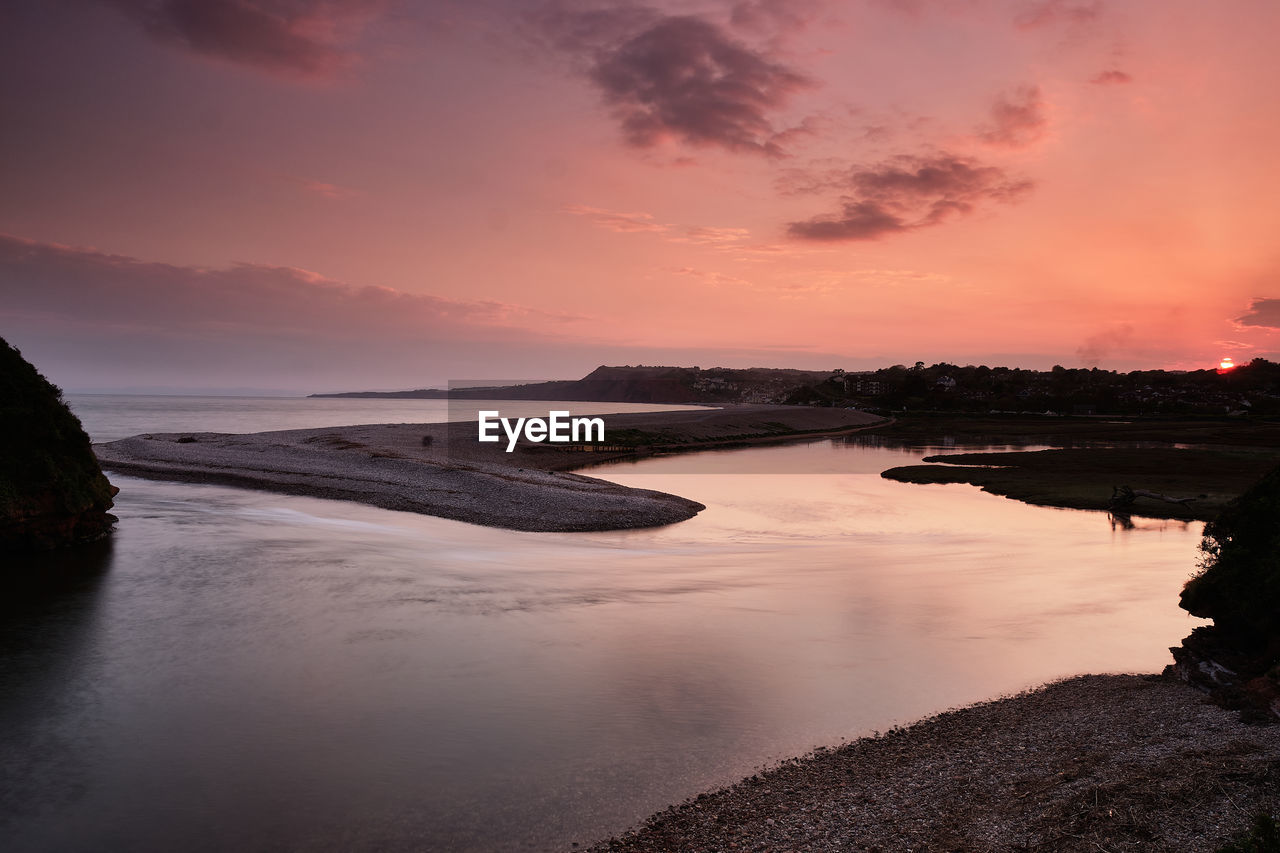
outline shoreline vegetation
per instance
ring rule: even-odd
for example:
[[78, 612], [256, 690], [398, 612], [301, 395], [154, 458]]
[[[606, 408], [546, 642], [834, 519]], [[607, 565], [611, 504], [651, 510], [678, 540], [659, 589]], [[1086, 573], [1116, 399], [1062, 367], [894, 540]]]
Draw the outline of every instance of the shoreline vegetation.
[[1231, 368], [1182, 371], [1148, 370], [1125, 373], [1096, 369], [1068, 369], [1058, 365], [1048, 371], [941, 363], [892, 366], [873, 371], [847, 372], [842, 369], [822, 371], [767, 368], [711, 368], [667, 366], [600, 366], [580, 379], [500, 385], [457, 384], [448, 389], [343, 392], [311, 395], [319, 397], [455, 399], [587, 400], [617, 402], [721, 405], [751, 403], [779, 403], [900, 413], [1063, 415], [1116, 417], [1231, 416], [1246, 420], [1280, 416], [1280, 364], [1259, 358]]
[[[1122, 519], [1129, 516], [1209, 521], [1268, 470], [1280, 462], [1280, 424], [1224, 418], [1194, 418], [1178, 417], [1121, 419], [999, 416], [934, 415], [905, 416], [875, 433], [908, 441], [945, 441], [966, 444], [984, 442], [994, 445], [1048, 445], [1049, 450], [948, 453], [926, 457], [923, 465], [901, 466], [881, 473], [886, 479], [919, 484], [968, 483], [989, 492], [1035, 505], [1107, 511]], [[1115, 499], [1121, 486], [1165, 497], [1142, 496], [1129, 502]]]

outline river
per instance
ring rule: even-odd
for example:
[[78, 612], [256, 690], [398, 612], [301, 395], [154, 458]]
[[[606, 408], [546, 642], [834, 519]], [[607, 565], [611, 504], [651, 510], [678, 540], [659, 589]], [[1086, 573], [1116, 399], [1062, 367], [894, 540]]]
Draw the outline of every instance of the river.
[[[514, 532], [324, 500], [115, 476], [119, 525], [111, 543], [81, 555], [39, 558], [53, 580], [6, 596], [0, 632], [0, 832], [6, 850], [413, 850], [490, 851], [565, 850], [626, 829], [653, 811], [792, 755], [1078, 672], [1158, 671], [1195, 621], [1176, 607], [1177, 593], [1194, 566], [1201, 525], [1159, 520], [1114, 527], [1105, 514], [1031, 507], [963, 486], [922, 486], [883, 481], [878, 472], [937, 451], [857, 437], [614, 463], [584, 473], [697, 499], [708, 508], [689, 522], [651, 530], [572, 534]], [[443, 420], [440, 401], [74, 397], [68, 399], [96, 441], [149, 431], [244, 431], [351, 423]], [[575, 414], [649, 407], [573, 404]], [[69, 560], [80, 569], [66, 578], [52, 570]]]

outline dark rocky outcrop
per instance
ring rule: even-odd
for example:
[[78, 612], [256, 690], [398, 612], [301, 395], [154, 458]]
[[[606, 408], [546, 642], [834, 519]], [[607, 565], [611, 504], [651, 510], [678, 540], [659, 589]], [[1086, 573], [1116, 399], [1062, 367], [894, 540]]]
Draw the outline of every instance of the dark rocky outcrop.
[[100, 539], [108, 534], [117, 518], [109, 513], [116, 490], [107, 480], [98, 464], [82, 426], [63, 401], [61, 391], [45, 379], [16, 349], [0, 338], [0, 552], [44, 550]]
[[1240, 710], [1244, 718], [1259, 722], [1280, 721], [1280, 467], [1276, 467], [1225, 508], [1217, 518], [1206, 525], [1202, 546], [1202, 571], [1187, 583], [1181, 597], [1181, 606], [1195, 616], [1212, 619], [1214, 624], [1195, 629], [1173, 652], [1175, 660], [1172, 670], [1185, 680], [1209, 692], [1220, 704]]

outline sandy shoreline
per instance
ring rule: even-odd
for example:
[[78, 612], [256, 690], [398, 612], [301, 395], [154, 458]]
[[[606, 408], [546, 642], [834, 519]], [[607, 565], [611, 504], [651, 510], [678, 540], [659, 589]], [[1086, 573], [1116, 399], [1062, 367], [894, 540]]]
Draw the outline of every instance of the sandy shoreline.
[[[686, 520], [705, 506], [679, 496], [624, 486], [567, 472], [592, 463], [636, 456], [635, 450], [590, 453], [544, 444], [522, 444], [509, 454], [499, 445], [478, 443], [476, 422], [429, 424], [379, 424], [241, 434], [195, 433], [148, 434], [93, 446], [104, 470], [147, 478], [217, 484], [352, 501], [503, 528], [530, 531], [584, 531], [651, 527]], [[642, 454], [845, 433], [881, 423], [880, 418], [857, 411], [777, 406], [752, 406], [735, 408], [604, 415], [606, 435], [622, 435], [645, 442]]]
[[1214, 851], [1234, 833], [1248, 827], [1255, 813], [1280, 809], [1280, 727], [1248, 726], [1180, 681], [1159, 676], [1093, 675], [1068, 679], [1025, 694], [946, 713], [876, 738], [868, 738], [790, 761], [724, 789], [699, 796], [654, 815], [644, 826], [591, 848], [597, 853], [629, 851], [936, 851]]

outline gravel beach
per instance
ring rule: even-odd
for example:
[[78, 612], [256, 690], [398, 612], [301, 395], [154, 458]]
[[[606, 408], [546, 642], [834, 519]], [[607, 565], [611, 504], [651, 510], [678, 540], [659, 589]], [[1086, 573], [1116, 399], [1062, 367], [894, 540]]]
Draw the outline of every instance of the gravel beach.
[[363, 503], [387, 509], [415, 512], [490, 526], [529, 531], [582, 531], [646, 527], [683, 521], [705, 508], [700, 503], [660, 492], [630, 488], [575, 474], [474, 462], [464, 463], [409, 457], [388, 449], [394, 434], [410, 432], [420, 444], [422, 427], [368, 426], [237, 435], [204, 433], [160, 434], [128, 438], [95, 448], [104, 470], [148, 478], [218, 484]]
[[1162, 676], [1090, 675], [1064, 680], [1028, 693], [949, 712], [905, 728], [794, 759], [724, 789], [702, 795], [653, 816], [643, 827], [590, 848], [596, 853], [650, 851], [973, 851], [1212, 851], [1249, 824], [1256, 813], [1280, 809], [1280, 727], [1249, 726], [1180, 681]]
[[[379, 424], [241, 434], [197, 433], [149, 434], [93, 446], [103, 469], [146, 478], [220, 484], [365, 503], [392, 510], [410, 511], [490, 526], [529, 531], [584, 531], [651, 527], [686, 520], [705, 508], [702, 504], [675, 495], [624, 486], [567, 472], [589, 464], [637, 454], [631, 449], [595, 452], [524, 441], [508, 454], [504, 444], [479, 444], [475, 421], [431, 424]], [[851, 432], [883, 421], [858, 411], [779, 406], [746, 406], [734, 408], [605, 415], [606, 435], [643, 436], [649, 453]]]

